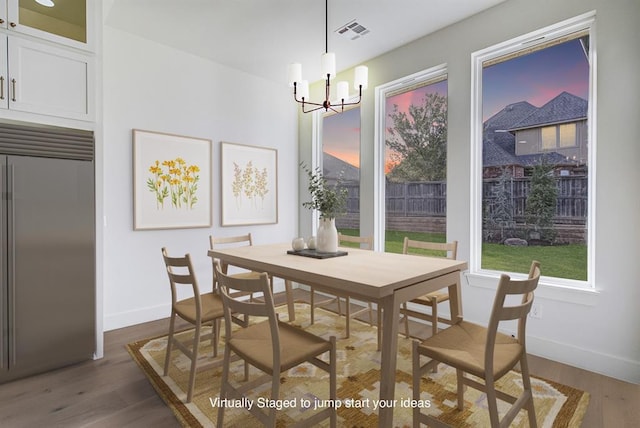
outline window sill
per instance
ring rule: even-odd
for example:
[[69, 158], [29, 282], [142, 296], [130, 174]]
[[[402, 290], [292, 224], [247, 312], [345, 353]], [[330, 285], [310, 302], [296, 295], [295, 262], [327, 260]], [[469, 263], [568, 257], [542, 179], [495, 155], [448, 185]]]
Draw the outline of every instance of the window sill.
[[[600, 292], [592, 288], [580, 288], [554, 282], [554, 278], [546, 278], [542, 277], [540, 281], [535, 293], [537, 298], [559, 301], [590, 306], [596, 306]], [[466, 272], [463, 274], [469, 286], [495, 290], [499, 281], [500, 273], [486, 272], [475, 272], [477, 273]], [[513, 275], [514, 280], [517, 277]]]

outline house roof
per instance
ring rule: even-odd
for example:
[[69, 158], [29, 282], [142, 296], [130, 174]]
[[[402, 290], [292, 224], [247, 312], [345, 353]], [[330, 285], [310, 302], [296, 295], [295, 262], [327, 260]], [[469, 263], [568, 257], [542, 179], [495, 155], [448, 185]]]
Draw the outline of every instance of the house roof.
[[514, 131], [557, 123], [569, 122], [586, 119], [588, 104], [586, 100], [566, 92], [562, 92], [544, 105], [538, 108], [525, 101], [510, 104], [485, 121], [483, 125], [483, 166], [488, 167], [515, 165], [527, 167], [541, 163], [543, 158], [549, 163], [557, 165], [567, 164], [566, 157], [556, 152], [549, 152], [516, 156]]
[[341, 182], [359, 182], [360, 176], [359, 168], [352, 165], [328, 153], [323, 152], [323, 176], [330, 181], [337, 181], [341, 175]]
[[528, 115], [512, 125], [508, 130], [512, 131], [540, 126], [543, 125], [568, 122], [587, 119], [588, 102], [581, 98], [564, 91], [541, 107], [534, 110]]

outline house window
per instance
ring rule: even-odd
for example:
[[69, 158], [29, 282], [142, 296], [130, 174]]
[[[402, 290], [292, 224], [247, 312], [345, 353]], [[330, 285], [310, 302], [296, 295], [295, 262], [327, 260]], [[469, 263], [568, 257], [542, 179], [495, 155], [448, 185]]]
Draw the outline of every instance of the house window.
[[404, 237], [409, 235], [413, 239], [440, 242], [446, 242], [447, 102], [447, 78], [445, 66], [440, 66], [398, 80], [377, 88], [376, 112], [378, 120], [375, 154], [377, 161], [375, 176], [376, 232], [376, 242], [385, 243], [377, 247], [388, 252], [401, 252]]
[[590, 262], [593, 251], [594, 226], [590, 217], [594, 177], [593, 171], [594, 135], [590, 128], [595, 121], [591, 104], [594, 81], [594, 45], [591, 30], [594, 23], [594, 14], [588, 14], [473, 54], [474, 80], [474, 119], [472, 140], [473, 172], [473, 212], [470, 273], [510, 272], [526, 274], [533, 259], [541, 261], [543, 274], [549, 283], [582, 288], [591, 287], [593, 266]]
[[545, 150], [556, 149], [556, 126], [551, 126], [549, 127], [544, 127], [541, 129], [542, 149]]
[[355, 107], [338, 114], [334, 113], [325, 113], [322, 117], [322, 162], [323, 176], [332, 184], [338, 182], [348, 189], [346, 212], [336, 219], [336, 225], [340, 232], [353, 235], [360, 235], [359, 221], [360, 217], [359, 203], [360, 187], [360, 107]]
[[563, 124], [559, 126], [559, 147], [572, 147], [576, 146], [576, 124]]

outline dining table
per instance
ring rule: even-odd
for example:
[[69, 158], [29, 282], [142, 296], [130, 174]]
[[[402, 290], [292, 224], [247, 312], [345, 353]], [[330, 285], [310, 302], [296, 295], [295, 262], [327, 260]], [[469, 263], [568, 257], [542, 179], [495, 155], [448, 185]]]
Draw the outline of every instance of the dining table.
[[[378, 427], [393, 427], [393, 417], [395, 386], [400, 308], [403, 303], [428, 293], [444, 288], [448, 288], [451, 319], [454, 324], [462, 320], [461, 301], [461, 274], [467, 267], [467, 262], [443, 258], [392, 253], [340, 247], [338, 254], [315, 254], [308, 252], [293, 252], [290, 243], [271, 244], [209, 250], [207, 255], [230, 265], [255, 271], [266, 272], [272, 276], [312, 287], [320, 291], [349, 296], [356, 299], [377, 304], [382, 308], [383, 317], [382, 328], [380, 398], [378, 409]], [[293, 306], [292, 299], [288, 298], [288, 304]]]

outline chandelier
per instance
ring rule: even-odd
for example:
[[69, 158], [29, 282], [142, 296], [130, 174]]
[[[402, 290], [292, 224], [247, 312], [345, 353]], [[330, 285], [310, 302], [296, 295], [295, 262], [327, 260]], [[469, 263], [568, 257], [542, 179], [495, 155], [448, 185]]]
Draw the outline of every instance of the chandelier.
[[[309, 84], [307, 80], [302, 80], [301, 63], [290, 64], [288, 69], [289, 79], [289, 86], [293, 88], [294, 100], [302, 105], [302, 109], [303, 113], [309, 113], [324, 108], [326, 112], [330, 110], [337, 113], [343, 112], [345, 106], [355, 105], [360, 103], [362, 96], [362, 90], [367, 88], [368, 80], [368, 68], [365, 66], [357, 66], [354, 70], [354, 88], [358, 90], [358, 101], [344, 102], [349, 99], [349, 84], [345, 81], [341, 81], [337, 83], [336, 97], [337, 101], [331, 102], [330, 97], [331, 79], [335, 77], [336, 73], [336, 64], [335, 53], [328, 51], [328, 0], [325, 0], [325, 52], [321, 57], [321, 73], [324, 80], [326, 77], [325, 86], [325, 99], [321, 103], [309, 101]], [[309, 109], [304, 108], [311, 106]]]

